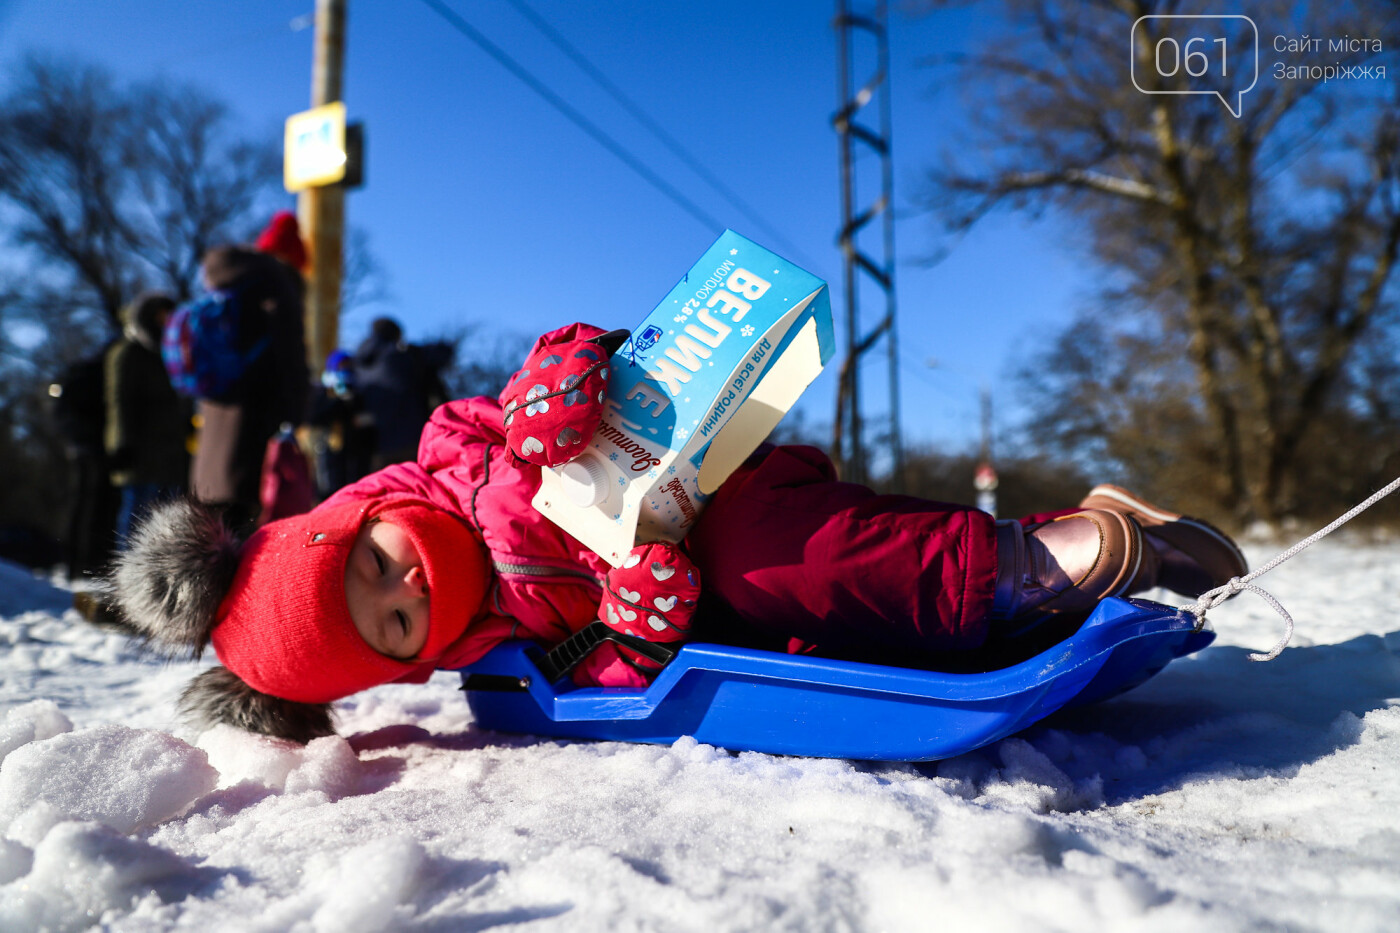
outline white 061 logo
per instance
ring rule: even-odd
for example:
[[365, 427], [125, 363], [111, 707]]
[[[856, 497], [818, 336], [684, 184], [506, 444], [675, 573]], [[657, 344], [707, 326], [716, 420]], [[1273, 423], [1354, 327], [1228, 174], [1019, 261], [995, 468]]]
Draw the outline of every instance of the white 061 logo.
[[1244, 95], [1256, 85], [1258, 77], [1258, 30], [1252, 18], [1242, 15], [1206, 15], [1162, 14], [1142, 16], [1133, 23], [1130, 40], [1130, 72], [1134, 86], [1145, 94], [1200, 94], [1216, 96], [1233, 116], [1241, 117]]

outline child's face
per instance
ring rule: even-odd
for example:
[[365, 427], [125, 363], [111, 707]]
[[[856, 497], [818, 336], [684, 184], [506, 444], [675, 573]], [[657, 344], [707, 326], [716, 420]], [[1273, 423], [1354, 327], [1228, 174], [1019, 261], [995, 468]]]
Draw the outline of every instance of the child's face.
[[361, 527], [346, 564], [344, 586], [350, 614], [357, 630], [368, 645], [379, 653], [402, 660], [412, 659], [423, 647], [428, 637], [429, 599], [426, 575], [419, 555], [411, 539], [397, 526], [385, 521], [371, 520]]

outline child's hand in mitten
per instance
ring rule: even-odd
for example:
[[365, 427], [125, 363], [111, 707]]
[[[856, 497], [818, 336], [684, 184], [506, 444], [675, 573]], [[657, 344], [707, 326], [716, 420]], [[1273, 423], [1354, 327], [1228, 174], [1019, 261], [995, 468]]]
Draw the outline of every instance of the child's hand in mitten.
[[577, 340], [542, 347], [531, 355], [509, 385], [503, 396], [505, 403], [504, 425], [508, 447], [521, 459], [540, 466], [556, 466], [570, 461], [586, 449], [601, 419], [610, 367], [606, 348], [591, 340]]
[[[634, 548], [621, 566], [608, 571], [604, 596], [599, 608], [599, 617], [613, 630], [657, 643], [679, 642], [688, 637], [691, 621], [700, 592], [699, 571], [676, 545], [664, 542], [639, 545]], [[624, 655], [645, 666], [651, 666], [650, 662], [623, 648]]]

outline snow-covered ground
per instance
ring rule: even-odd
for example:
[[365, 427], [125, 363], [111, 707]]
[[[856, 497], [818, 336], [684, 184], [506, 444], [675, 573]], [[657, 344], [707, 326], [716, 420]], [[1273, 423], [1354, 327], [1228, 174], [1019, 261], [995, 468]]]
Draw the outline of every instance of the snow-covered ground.
[[[172, 719], [173, 699], [198, 666], [157, 662], [70, 611], [71, 594], [8, 564], [0, 569], [0, 930], [28, 930], [575, 930], [1399, 930], [1400, 926], [1400, 566], [1396, 545], [1327, 540], [1260, 580], [1299, 621], [1293, 645], [1271, 664], [1249, 663], [1246, 653], [1273, 645], [1282, 623], [1263, 602], [1247, 594], [1210, 613], [1219, 641], [1124, 697], [1053, 719], [977, 753], [933, 764], [885, 765], [730, 753], [685, 739], [669, 747], [563, 742], [477, 730], [452, 676], [439, 673], [427, 687], [383, 687], [339, 704], [341, 735], [300, 748], [225, 730], [193, 736]], [[1257, 564], [1274, 550], [1257, 546], [1248, 553]]]

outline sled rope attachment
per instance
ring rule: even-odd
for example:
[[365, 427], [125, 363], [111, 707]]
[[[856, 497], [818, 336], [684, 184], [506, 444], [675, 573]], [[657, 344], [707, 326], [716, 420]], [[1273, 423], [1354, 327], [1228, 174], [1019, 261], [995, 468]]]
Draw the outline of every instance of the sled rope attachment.
[[1281, 653], [1290, 641], [1294, 631], [1294, 619], [1274, 596], [1251, 582], [1298, 554], [1400, 488], [1400, 476], [1323, 528], [1279, 554], [1262, 566], [1242, 577], [1234, 577], [1225, 584], [1201, 595], [1193, 606], [1183, 608], [1195, 615], [1197, 630], [1204, 626], [1206, 612], [1246, 590], [1265, 600], [1285, 621], [1285, 632], [1279, 642], [1266, 653], [1252, 653], [1247, 656], [1252, 661], [1271, 661]]

